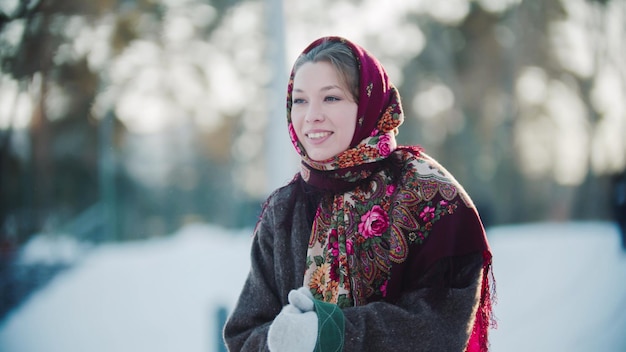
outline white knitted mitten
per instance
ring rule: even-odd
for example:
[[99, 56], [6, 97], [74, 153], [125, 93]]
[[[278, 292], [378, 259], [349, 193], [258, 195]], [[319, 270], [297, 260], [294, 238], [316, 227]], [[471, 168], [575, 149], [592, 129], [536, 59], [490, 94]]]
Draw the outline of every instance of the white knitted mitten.
[[291, 290], [288, 296], [288, 300], [290, 304], [291, 304], [303, 312], [309, 312], [314, 310], [313, 296], [308, 288], [304, 287], [300, 287], [299, 289], [295, 290]]
[[318, 325], [318, 319], [317, 314], [313, 311], [303, 312], [291, 304], [287, 304], [276, 317], [270, 326], [268, 333], [267, 343], [270, 351], [275, 352], [292, 352], [296, 351], [311, 352], [314, 350], [317, 341]]

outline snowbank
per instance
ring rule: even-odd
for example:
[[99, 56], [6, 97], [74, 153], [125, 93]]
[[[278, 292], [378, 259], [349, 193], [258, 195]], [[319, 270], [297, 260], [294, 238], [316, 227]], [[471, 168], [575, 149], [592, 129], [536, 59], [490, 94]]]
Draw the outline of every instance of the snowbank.
[[232, 308], [247, 273], [249, 262], [250, 232], [234, 234], [219, 228], [205, 225], [192, 225], [183, 229], [172, 237], [128, 244], [116, 244], [99, 247], [86, 254], [80, 264], [56, 277], [46, 288], [35, 294], [0, 326], [0, 352], [59, 352], [190, 351], [215, 351], [215, 333], [218, 329], [216, 315], [220, 307]]
[[[217, 312], [221, 307], [229, 309], [233, 306], [248, 270], [249, 260], [250, 231], [233, 233], [207, 225], [192, 225], [169, 238], [126, 244], [108, 245], [96, 248], [84, 255], [78, 265], [56, 277], [48, 286], [36, 293], [0, 325], [0, 352], [128, 352], [145, 351], [158, 352], [181, 351], [196, 352], [217, 351], [218, 342]], [[626, 255], [621, 251], [617, 229], [610, 223], [568, 223], [564, 224], [540, 224], [494, 228], [488, 231], [494, 254], [494, 271], [497, 281], [498, 303], [495, 310], [500, 327], [492, 333], [492, 351], [514, 351], [625, 351], [626, 344]]]
[[498, 301], [495, 313], [498, 319], [498, 328], [492, 332], [492, 351], [528, 351], [611, 352], [626, 351], [626, 254], [622, 251], [617, 226], [609, 223], [564, 223], [560, 224], [536, 224], [520, 226], [495, 228], [488, 232], [494, 255], [494, 272], [496, 276]]

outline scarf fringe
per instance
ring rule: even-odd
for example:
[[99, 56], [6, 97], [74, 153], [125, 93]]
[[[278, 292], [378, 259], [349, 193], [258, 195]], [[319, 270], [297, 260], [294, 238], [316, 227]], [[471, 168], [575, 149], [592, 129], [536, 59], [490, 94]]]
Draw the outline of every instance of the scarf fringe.
[[497, 329], [497, 321], [493, 313], [493, 307], [496, 303], [497, 299], [496, 294], [496, 284], [492, 269], [492, 262], [491, 255], [487, 250], [483, 254], [484, 261], [483, 266], [483, 274], [481, 286], [481, 293], [478, 310], [476, 313], [476, 318], [467, 348], [465, 352], [488, 352], [490, 346], [488, 338], [490, 328]]

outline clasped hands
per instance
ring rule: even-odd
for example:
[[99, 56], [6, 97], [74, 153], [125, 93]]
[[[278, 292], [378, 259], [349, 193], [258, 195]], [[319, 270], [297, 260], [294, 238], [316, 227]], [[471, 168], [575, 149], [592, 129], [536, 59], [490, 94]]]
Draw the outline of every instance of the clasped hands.
[[317, 342], [318, 328], [318, 318], [314, 308], [313, 296], [307, 287], [300, 287], [299, 289], [290, 291], [288, 295], [289, 304], [285, 305], [269, 327], [267, 343], [270, 351], [274, 352], [313, 351]]

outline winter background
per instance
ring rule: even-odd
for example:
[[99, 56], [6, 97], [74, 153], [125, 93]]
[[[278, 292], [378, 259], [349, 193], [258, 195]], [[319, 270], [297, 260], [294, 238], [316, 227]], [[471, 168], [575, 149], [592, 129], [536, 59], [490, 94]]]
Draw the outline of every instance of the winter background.
[[[164, 352], [182, 351], [195, 352], [222, 351], [221, 326], [227, 312], [233, 307], [248, 270], [249, 260], [250, 231], [233, 232], [207, 224], [193, 224], [185, 227], [168, 238], [128, 244], [115, 244], [89, 248], [63, 236], [43, 236], [34, 238], [21, 253], [20, 264], [25, 270], [32, 265], [72, 264], [42, 289], [36, 292], [0, 324], [0, 352], [132, 352], [141, 351]], [[497, 302], [495, 313], [498, 319], [498, 328], [492, 331], [492, 351], [568, 351], [573, 352], [626, 351], [626, 252], [622, 250], [619, 230], [614, 224], [605, 222], [572, 222], [533, 224], [490, 228], [488, 234], [494, 255], [494, 272], [497, 283]]]
[[262, 202], [272, 190], [290, 180], [299, 163], [285, 128], [284, 94], [291, 62], [309, 42], [323, 35], [341, 35], [360, 43], [378, 57], [401, 92], [406, 119], [398, 138], [400, 144], [420, 144], [455, 175], [474, 199], [486, 225], [493, 251], [498, 300], [495, 312], [500, 327], [492, 332], [492, 351], [626, 352], [626, 251], [614, 219], [626, 217], [626, 1], [620, 0], [327, 0], [305, 1], [263, 0], [0, 0], [0, 352], [115, 352], [224, 351], [220, 333], [248, 271], [250, 234]]

